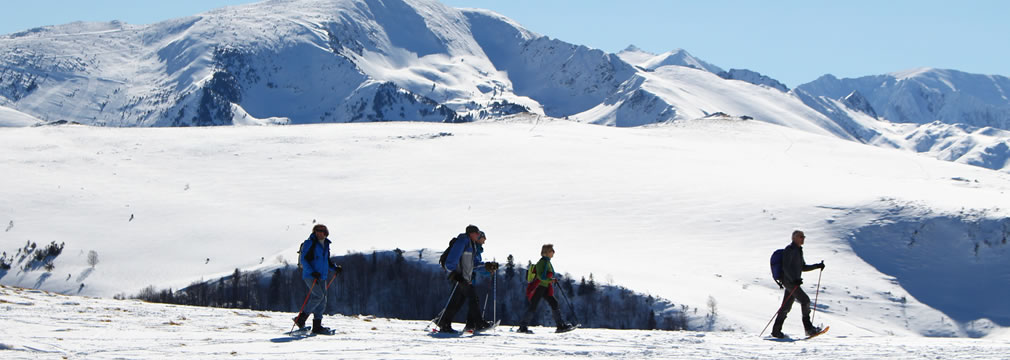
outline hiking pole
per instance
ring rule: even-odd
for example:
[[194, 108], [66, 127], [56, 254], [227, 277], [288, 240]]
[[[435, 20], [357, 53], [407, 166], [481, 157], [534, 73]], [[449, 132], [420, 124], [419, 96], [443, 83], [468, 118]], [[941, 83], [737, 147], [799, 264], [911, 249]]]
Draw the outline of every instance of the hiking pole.
[[328, 282], [325, 289], [328, 290], [328, 289], [334, 280], [335, 280], [337, 276], [335, 273], [334, 275]]
[[491, 291], [494, 291], [491, 289], [489, 289], [489, 291], [485, 298], [485, 301], [482, 308], [481, 314], [481, 318], [483, 319], [485, 314], [486, 314], [486, 306], [491, 297]]
[[560, 291], [562, 295], [562, 296], [568, 304], [571, 311], [576, 324], [580, 324], [581, 325], [579, 321], [578, 320], [577, 315], [571, 301], [570, 301], [560, 283], [557, 287]]
[[426, 329], [434, 322], [435, 322], [437, 326], [437, 322], [441, 322], [442, 317], [452, 299], [455, 292], [458, 287], [459, 283], [457, 282], [456, 281], [453, 289], [445, 306], [433, 320], [426, 325]]
[[767, 329], [769, 325], [771, 325], [772, 322], [787, 302], [792, 300], [792, 297], [795, 291], [798, 289], [799, 285], [796, 285], [786, 298], [783, 301], [782, 305], [780, 305], [780, 307], [766, 325], [762, 331], [759, 335], [759, 337], [763, 336], [763, 334]]
[[817, 304], [817, 300], [819, 293], [819, 287], [821, 279], [821, 276], [823, 272], [823, 268], [822, 266], [819, 273], [818, 280], [815, 293], [815, 299], [813, 305], [813, 313], [811, 316], [811, 324], [813, 321], [814, 317], [816, 314]]
[[[305, 299], [298, 312], [299, 316], [301, 315], [303, 310], [307, 303], [314, 287], [315, 286], [318, 279], [314, 279], [309, 291], [307, 294]], [[293, 328], [297, 325], [297, 321], [292, 327], [292, 331], [295, 329]]]
[[[497, 293], [496, 289], [497, 269], [496, 267], [494, 274], [493, 275], [493, 299], [494, 297], [493, 304], [493, 320], [497, 325], [496, 311], [497, 307], [496, 302], [496, 297]], [[494, 331], [496, 332], [496, 326]]]

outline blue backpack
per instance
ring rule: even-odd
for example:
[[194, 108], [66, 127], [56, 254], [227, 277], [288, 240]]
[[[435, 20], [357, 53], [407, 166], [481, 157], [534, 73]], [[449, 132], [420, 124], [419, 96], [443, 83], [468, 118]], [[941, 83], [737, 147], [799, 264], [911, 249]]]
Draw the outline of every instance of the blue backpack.
[[783, 259], [784, 249], [779, 249], [774, 251], [771, 257], [770, 262], [771, 271], [773, 279], [781, 288], [785, 288], [784, 287], [781, 282], [782, 274], [783, 273], [782, 266]]

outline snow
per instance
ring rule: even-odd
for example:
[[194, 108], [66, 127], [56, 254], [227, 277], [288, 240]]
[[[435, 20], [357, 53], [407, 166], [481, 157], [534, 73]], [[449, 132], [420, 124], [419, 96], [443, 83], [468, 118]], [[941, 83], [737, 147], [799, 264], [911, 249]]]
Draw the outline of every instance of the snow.
[[[1002, 284], [1007, 278], [1006, 245], [976, 236], [979, 218], [999, 231], [1005, 227], [1008, 175], [975, 167], [929, 159], [903, 151], [882, 149], [761, 122], [714, 118], [639, 128], [610, 128], [530, 116], [517, 116], [508, 121], [465, 124], [401, 123], [199, 128], [101, 128], [81, 126], [10, 128], [0, 130], [0, 166], [15, 176], [1, 178], [0, 223], [10, 223], [0, 237], [9, 255], [27, 241], [67, 243], [52, 272], [10, 270], [0, 277], [0, 283], [89, 296], [132, 294], [149, 285], [178, 289], [195, 281], [228, 275], [237, 268], [248, 269], [292, 259], [314, 220], [329, 225], [336, 252], [436, 248], [467, 224], [477, 224], [489, 234], [486, 258], [502, 260], [512, 253], [520, 263], [533, 258], [542, 243], [552, 242], [558, 251], [555, 267], [578, 278], [589, 275], [681, 304], [703, 308], [711, 295], [719, 304], [718, 328], [759, 333], [783, 295], [768, 277], [767, 258], [773, 250], [785, 246], [792, 229], [808, 231], [807, 261], [827, 261], [817, 317], [840, 336], [903, 335], [983, 336], [1009, 324], [1001, 304], [966, 299], [976, 311], [957, 310], [929, 295], [956, 288], [956, 278], [927, 291], [913, 285], [923, 263], [902, 259], [929, 258], [960, 249], [953, 266], [980, 265], [972, 277], [980, 284]], [[905, 237], [906, 227], [885, 227], [868, 238], [856, 236], [894, 218], [949, 220], [921, 234], [938, 245], [886, 256], [860, 245], [876, 237]], [[981, 333], [970, 332], [965, 322], [987, 317], [999, 326]], [[85, 262], [91, 249], [103, 260], [94, 269]], [[792, 316], [785, 329], [798, 334], [799, 320]]]
[[[91, 125], [121, 127], [330, 123], [374, 121], [465, 121], [469, 119], [498, 119], [523, 112], [613, 126], [637, 126], [702, 118], [721, 113], [877, 145], [916, 151], [920, 147], [903, 147], [901, 139], [910, 136], [907, 124], [927, 126], [937, 120], [950, 125], [1010, 130], [1010, 106], [1004, 89], [1010, 87], [1010, 79], [1001, 76], [968, 74], [952, 70], [922, 68], [854, 79], [838, 79], [828, 74], [785, 95], [769, 93], [769, 88], [787, 92], [785, 85], [751, 70], [732, 69], [727, 72], [678, 48], [658, 55], [630, 46], [616, 55], [536, 34], [510, 19], [487, 10], [451, 8], [432, 0], [363, 1], [298, 0], [261, 2], [224, 8], [150, 25], [80, 22], [32, 29], [0, 38], [0, 62], [8, 73], [0, 81], [0, 105], [47, 122], [66, 120]], [[1010, 138], [965, 139], [969, 135], [952, 135], [942, 142], [959, 144], [960, 157], [945, 153], [947, 148], [926, 150], [928, 156], [1006, 171]], [[867, 106], [849, 110], [832, 103], [856, 91], [862, 95]], [[873, 108], [873, 122], [853, 113]], [[36, 123], [25, 120], [0, 124], [24, 126]]]
[[2, 106], [0, 106], [0, 127], [21, 127], [35, 125], [40, 123], [42, 121], [32, 116], [10, 108]]
[[[1010, 316], [1003, 301], [1010, 274], [1007, 252], [1010, 149], [1005, 119], [1007, 78], [928, 69], [856, 79], [822, 78], [787, 93], [765, 86], [723, 79], [682, 50], [654, 56], [633, 47], [617, 55], [540, 36], [490, 11], [451, 9], [432, 1], [303, 1], [272, 1], [227, 8], [147, 26], [111, 23], [79, 23], [35, 29], [0, 40], [0, 62], [18, 65], [17, 76], [4, 77], [0, 96], [0, 211], [0, 250], [12, 254], [26, 242], [67, 244], [52, 273], [25, 269], [23, 260], [0, 274], [0, 283], [52, 292], [3, 288], [0, 351], [13, 356], [165, 357], [190, 350], [196, 357], [275, 357], [304, 349], [302, 342], [319, 342], [318, 357], [443, 357], [447, 355], [657, 357], [711, 358], [804, 356], [977, 358], [1006, 353]], [[132, 294], [149, 285], [175, 288], [233, 273], [293, 261], [296, 247], [316, 221], [328, 224], [335, 243], [334, 252], [437, 248], [471, 222], [488, 232], [487, 259], [534, 259], [541, 244], [555, 243], [559, 271], [599, 279], [700, 309], [714, 298], [720, 314], [710, 333], [583, 330], [559, 337], [540, 330], [533, 339], [505, 334], [478, 339], [433, 339], [423, 335], [423, 322], [333, 317], [342, 333], [332, 339], [278, 340], [290, 314], [165, 306], [63, 295], [101, 296]], [[769, 280], [767, 258], [796, 228], [807, 231], [807, 262], [826, 261], [827, 271], [806, 274], [806, 291], [822, 275], [816, 320], [832, 326], [830, 334], [811, 342], [774, 343], [756, 337], [781, 301], [782, 292]], [[493, 120], [463, 125], [440, 123], [479, 113], [504, 100], [526, 110], [493, 115]], [[128, 128], [202, 123], [256, 125], [213, 128]], [[59, 119], [117, 128], [82, 126], [27, 126]], [[432, 123], [317, 124], [401, 119]], [[786, 333], [800, 333], [797, 311], [786, 322]], [[985, 340], [929, 339], [922, 336], [977, 337]], [[89, 250], [100, 254], [97, 267], [86, 263]], [[857, 90], [865, 101], [840, 101]], [[469, 346], [430, 346], [444, 342]]]
[[222, 359], [245, 358], [369, 359], [382, 358], [532, 358], [553, 357], [576, 358], [664, 358], [697, 359], [809, 358], [872, 358], [911, 359], [932, 358], [957, 359], [1001, 358], [1010, 350], [1010, 342], [998, 339], [953, 339], [834, 335], [832, 331], [808, 341], [783, 342], [763, 340], [754, 334], [735, 332], [644, 331], [580, 329], [564, 334], [554, 334], [549, 328], [533, 327], [534, 334], [520, 334], [505, 326], [480, 336], [443, 337], [425, 332], [425, 322], [355, 316], [327, 316], [322, 324], [336, 330], [335, 335], [300, 338], [283, 335], [291, 328], [290, 313], [283, 313], [152, 304], [131, 300], [113, 300], [62, 295], [0, 286], [0, 306], [6, 315], [0, 318], [0, 355], [6, 359], [50, 359], [73, 358], [106, 359], [131, 358], [177, 358]]

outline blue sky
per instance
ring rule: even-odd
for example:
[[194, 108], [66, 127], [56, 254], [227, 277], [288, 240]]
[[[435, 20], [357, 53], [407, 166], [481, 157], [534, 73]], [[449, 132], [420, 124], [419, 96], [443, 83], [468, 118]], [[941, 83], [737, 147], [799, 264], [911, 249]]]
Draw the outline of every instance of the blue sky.
[[[829, 73], [839, 77], [860, 77], [920, 67], [946, 68], [976, 73], [1010, 76], [1010, 21], [1005, 20], [1010, 11], [1010, 1], [991, 0], [945, 1], [928, 0], [846, 1], [786, 0], [767, 1], [609, 0], [442, 0], [447, 6], [491, 9], [515, 20], [531, 31], [554, 38], [611, 52], [619, 51], [632, 44], [656, 54], [681, 47], [703, 60], [724, 68], [747, 68], [775, 78], [793, 87]], [[131, 0], [36, 0], [32, 1], [4, 1], [0, 15], [0, 35], [40, 26], [66, 23], [77, 20], [94, 21], [120, 20], [135, 24], [145, 24], [193, 14], [224, 6], [254, 2], [247, 0], [183, 0], [163, 1]]]

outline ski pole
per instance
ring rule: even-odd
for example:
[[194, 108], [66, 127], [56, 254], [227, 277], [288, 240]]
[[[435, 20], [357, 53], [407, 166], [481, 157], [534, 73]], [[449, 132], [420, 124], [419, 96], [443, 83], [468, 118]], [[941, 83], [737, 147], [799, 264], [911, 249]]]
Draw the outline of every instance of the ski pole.
[[799, 285], [796, 285], [786, 298], [783, 301], [782, 305], [780, 305], [780, 307], [766, 325], [765, 327], [759, 335], [759, 337], [763, 336], [763, 334], [767, 329], [767, 328], [772, 322], [787, 302], [792, 300], [792, 297], [795, 291], [798, 289]]
[[823, 272], [823, 268], [821, 268], [819, 273], [817, 285], [815, 293], [815, 299], [813, 305], [813, 313], [811, 316], [811, 324], [813, 321], [814, 317], [816, 314], [817, 304], [817, 300], [819, 293], [819, 285], [821, 280], [821, 276]]
[[441, 322], [442, 317], [452, 299], [455, 292], [458, 287], [459, 283], [457, 282], [456, 281], [453, 289], [445, 306], [433, 320], [426, 325], [426, 329], [434, 322], [435, 322], [437, 326], [437, 322]]
[[335, 280], [337, 276], [335, 273], [334, 275], [328, 282], [326, 286], [326, 290], [328, 290], [328, 289], [334, 280]]
[[[309, 291], [307, 294], [305, 299], [298, 312], [299, 316], [301, 315], [303, 310], [307, 303], [314, 287], [315, 286], [318, 279], [314, 279]], [[292, 327], [292, 331], [295, 329], [293, 328], [297, 325], [297, 321]]]
[[570, 309], [572, 313], [573, 319], [575, 320], [576, 324], [580, 323], [577, 317], [577, 315], [571, 301], [570, 300], [567, 296], [563, 288], [560, 284], [556, 284], [558, 285], [557, 288], [562, 291], [560, 291], [563, 297], [568, 304]]
[[490, 292], [494, 290], [490, 289], [489, 288], [489, 293], [486, 295], [484, 304], [483, 305], [481, 313], [481, 317], [483, 320], [485, 313], [486, 315], [486, 306], [491, 297], [491, 293]]
[[[494, 297], [493, 304], [493, 320], [497, 325], [496, 310], [497, 309], [496, 302], [496, 297], [497, 293], [496, 289], [497, 269], [495, 269], [495, 271], [493, 275], [493, 299]], [[495, 330], [496, 332], [496, 327]]]

